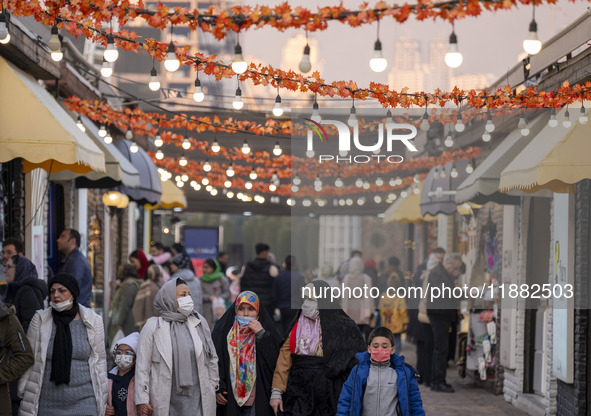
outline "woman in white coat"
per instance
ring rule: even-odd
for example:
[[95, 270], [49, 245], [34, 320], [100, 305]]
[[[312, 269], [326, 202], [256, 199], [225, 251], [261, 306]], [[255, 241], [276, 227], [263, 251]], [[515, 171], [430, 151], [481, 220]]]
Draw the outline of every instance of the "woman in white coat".
[[155, 416], [210, 416], [216, 414], [216, 401], [215, 392], [219, 384], [218, 359], [211, 337], [210, 330], [203, 316], [194, 311], [193, 304], [188, 286], [181, 278], [175, 278], [164, 284], [156, 296], [154, 304], [161, 316], [149, 318], [140, 334], [136, 364], [135, 400], [139, 416], [148, 415], [151, 404]]
[[104, 415], [108, 391], [107, 373], [103, 323], [102, 318], [91, 310], [77, 303], [80, 291], [76, 278], [68, 274], [56, 274], [49, 283], [50, 307], [36, 312], [30, 324], [27, 334], [35, 355], [35, 362], [19, 381], [19, 394], [22, 398], [19, 416], [32, 416], [37, 415], [54, 416]]

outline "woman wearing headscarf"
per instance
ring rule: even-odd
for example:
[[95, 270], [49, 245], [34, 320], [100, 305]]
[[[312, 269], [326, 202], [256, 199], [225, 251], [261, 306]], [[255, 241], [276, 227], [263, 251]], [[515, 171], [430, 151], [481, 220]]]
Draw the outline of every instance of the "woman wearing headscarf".
[[134, 266], [137, 272], [138, 277], [143, 280], [147, 280], [147, 270], [150, 264], [143, 250], [142, 249], [138, 249], [129, 254], [129, 259], [130, 263]]
[[37, 310], [44, 308], [44, 301], [48, 294], [47, 285], [44, 280], [38, 279], [37, 270], [35, 266], [29, 259], [24, 256], [18, 254], [9, 258], [5, 267], [7, 286], [6, 293], [3, 302], [11, 304], [16, 308], [16, 315], [25, 332], [27, 331], [31, 320]]
[[189, 289], [182, 279], [175, 278], [164, 284], [155, 299], [154, 304], [161, 316], [149, 318], [140, 334], [137, 353], [135, 383], [135, 401], [138, 406], [138, 414], [144, 416], [149, 414], [149, 405], [153, 406], [154, 416], [209, 416], [215, 414], [216, 408], [215, 392], [218, 387], [219, 379], [217, 364], [218, 360], [211, 336], [209, 328], [203, 316], [194, 311]]
[[36, 312], [31, 322], [27, 335], [35, 355], [35, 362], [19, 381], [19, 394], [22, 398], [19, 415], [24, 416], [35, 415], [54, 416], [104, 415], [108, 391], [105, 344], [102, 318], [90, 309], [78, 304], [80, 290], [76, 278], [67, 274], [56, 274], [49, 283], [50, 301], [50, 308]]
[[164, 283], [160, 265], [149, 265], [147, 272], [147, 280], [141, 284], [135, 298], [132, 310], [135, 323], [140, 330], [141, 330], [149, 318], [159, 316], [159, 313], [154, 306], [154, 300], [158, 292]]
[[292, 325], [288, 336], [281, 347], [273, 378], [271, 400], [271, 404], [276, 414], [278, 409], [288, 416], [331, 416], [336, 413], [338, 400], [342, 386], [356, 362], [355, 354], [366, 349], [361, 332], [355, 323], [339, 308], [323, 295], [330, 290], [330, 285], [322, 280], [317, 280], [305, 286], [303, 293], [303, 303]]
[[[358, 325], [365, 339], [369, 335], [370, 329], [370, 322], [375, 309], [375, 302], [370, 296], [362, 296], [358, 298], [352, 296], [350, 297], [347, 296], [342, 299], [341, 304], [344, 311]], [[345, 276], [343, 283], [345, 288], [350, 288], [352, 293], [355, 288], [364, 288], [366, 285], [368, 292], [372, 287], [372, 283], [371, 278], [364, 273], [364, 264], [362, 258], [354, 257], [349, 260], [349, 267], [348, 272]]]
[[199, 278], [201, 284], [203, 299], [203, 314], [211, 328], [213, 327], [217, 318], [213, 312], [212, 303], [216, 297], [222, 298], [224, 302], [230, 300], [230, 290], [228, 281], [221, 271], [221, 268], [219, 264], [216, 260], [210, 258], [205, 260], [202, 267], [203, 269], [203, 273]]
[[234, 303], [219, 320], [214, 329], [212, 336], [219, 359], [218, 365], [220, 378], [219, 389], [216, 395], [218, 405], [217, 410], [217, 416], [269, 416], [274, 415], [269, 403], [272, 380], [281, 342], [281, 338], [273, 322], [264, 309], [261, 310], [258, 296], [252, 291], [243, 291], [237, 298]]
[[182, 244], [178, 243], [174, 243], [171, 247], [171, 252], [172, 250], [173, 257], [180, 253], [182, 260], [180, 267], [182, 269], [190, 269], [195, 275], [195, 270], [191, 258]]
[[124, 264], [119, 266], [118, 277], [121, 282], [120, 286], [116, 291], [111, 305], [108, 335], [109, 340], [113, 339], [118, 329], [122, 330], [126, 336], [138, 330], [132, 312], [135, 299], [142, 281], [138, 279], [134, 266], [130, 264]]

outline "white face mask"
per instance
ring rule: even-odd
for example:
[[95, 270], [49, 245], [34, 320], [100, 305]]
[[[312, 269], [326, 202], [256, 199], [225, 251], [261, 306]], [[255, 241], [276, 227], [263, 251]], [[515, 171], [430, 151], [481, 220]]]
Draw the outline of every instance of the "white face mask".
[[73, 305], [73, 301], [72, 298], [62, 302], [56, 303], [55, 304], [52, 300], [49, 305], [55, 310], [58, 312], [61, 312], [67, 309], [72, 305]]
[[121, 370], [126, 370], [130, 368], [133, 364], [134, 358], [132, 355], [118, 354], [120, 355], [115, 355], [114, 361]]
[[178, 312], [182, 313], [183, 315], [188, 316], [193, 312], [194, 307], [194, 303], [191, 297], [192, 296], [187, 296], [183, 297], [177, 298], [178, 306]]
[[318, 302], [314, 300], [309, 300], [307, 299], [303, 301], [302, 308], [302, 314], [307, 317], [311, 319], [316, 319], [319, 315], [318, 306]]

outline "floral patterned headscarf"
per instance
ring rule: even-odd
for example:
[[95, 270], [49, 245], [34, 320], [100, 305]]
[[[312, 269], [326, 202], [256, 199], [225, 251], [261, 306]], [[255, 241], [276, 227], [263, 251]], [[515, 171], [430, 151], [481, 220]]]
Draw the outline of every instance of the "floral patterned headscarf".
[[[255, 334], [247, 327], [241, 327], [235, 317], [234, 323], [227, 336], [230, 365], [230, 378], [234, 397], [238, 405], [242, 407], [246, 403], [255, 387], [256, 377], [256, 349]], [[257, 295], [251, 291], [244, 291], [237, 296], [235, 303], [235, 311], [237, 312], [240, 305], [245, 304], [251, 305], [259, 314], [259, 300]]]

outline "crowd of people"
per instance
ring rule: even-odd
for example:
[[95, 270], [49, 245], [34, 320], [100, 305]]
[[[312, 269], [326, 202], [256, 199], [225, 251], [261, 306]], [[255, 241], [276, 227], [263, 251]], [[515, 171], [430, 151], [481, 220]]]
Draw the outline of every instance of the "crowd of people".
[[[79, 251], [80, 235], [70, 228], [61, 234], [57, 245], [64, 256], [59, 272], [46, 283], [38, 277], [35, 267], [24, 255], [21, 241], [5, 239], [1, 256], [9, 285], [0, 307], [0, 414], [31, 415], [245, 415], [424, 415], [418, 384], [423, 383], [434, 391], [453, 392], [444, 379], [449, 356], [454, 350], [450, 333], [458, 318], [457, 311], [438, 304], [423, 306], [401, 298], [342, 299], [338, 306], [303, 289], [324, 289], [339, 285], [352, 288], [366, 286], [377, 287], [381, 294], [389, 287], [422, 286], [425, 281], [452, 286], [464, 267], [460, 256], [436, 248], [410, 281], [400, 274], [400, 261], [394, 256], [378, 269], [375, 262], [356, 251], [334, 271], [329, 265], [322, 266], [320, 276], [299, 273], [295, 257], [287, 256], [282, 266], [276, 265], [267, 243], [255, 245], [256, 257], [240, 268], [228, 267], [226, 254], [204, 261], [199, 278], [189, 255], [179, 243], [170, 250], [156, 242], [147, 256], [140, 248], [129, 255], [129, 263], [119, 266], [106, 335], [102, 318], [89, 308], [91, 280], [87, 261]], [[418, 372], [400, 356], [403, 334], [417, 346]], [[113, 362], [113, 368], [107, 373], [107, 362]]]

